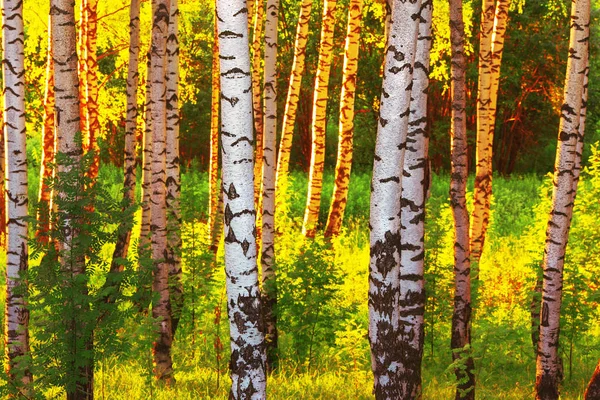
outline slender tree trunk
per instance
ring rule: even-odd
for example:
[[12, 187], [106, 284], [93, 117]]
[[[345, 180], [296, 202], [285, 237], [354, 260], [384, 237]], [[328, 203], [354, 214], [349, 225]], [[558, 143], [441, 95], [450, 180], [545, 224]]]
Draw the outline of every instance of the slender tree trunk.
[[374, 391], [376, 399], [410, 399], [412, 393], [407, 393], [408, 386], [402, 384], [398, 369], [402, 362], [402, 349], [400, 343], [399, 299], [400, 295], [400, 215], [404, 157], [408, 131], [414, 65], [419, 27], [419, 18], [411, 18], [420, 14], [421, 0], [413, 3], [396, 1], [393, 5], [389, 39], [386, 45], [384, 74], [372, 182], [370, 217], [369, 332], [372, 368], [374, 376]]
[[87, 151], [86, 144], [88, 142], [89, 134], [87, 121], [89, 117], [87, 103], [87, 65], [86, 61], [87, 39], [88, 22], [87, 19], [88, 15], [87, 10], [87, 6], [88, 0], [81, 0], [80, 5], [78, 27], [79, 27], [78, 34], [77, 51], [78, 49], [78, 71], [79, 91], [80, 125], [81, 137], [84, 153]]
[[595, 400], [600, 399], [600, 360], [595, 369], [591, 379], [585, 392], [584, 397], [585, 400]]
[[337, 0], [324, 0], [321, 36], [319, 50], [319, 59], [315, 82], [312, 119], [312, 145], [307, 200], [302, 231], [305, 237], [314, 237], [318, 221], [322, 187], [323, 170], [324, 166], [327, 113], [328, 87], [333, 47], [333, 39], [335, 24], [335, 11]]
[[279, 0], [268, 0], [266, 12], [265, 41], [264, 108], [264, 129], [262, 175], [262, 243], [261, 263], [262, 269], [262, 288], [261, 297], [265, 330], [265, 339], [267, 350], [267, 366], [269, 370], [275, 369], [277, 362], [277, 350], [278, 338], [275, 309], [277, 301], [276, 276], [274, 268], [275, 216], [275, 200], [276, 148], [277, 120], [277, 30], [279, 11]]
[[98, 104], [98, 80], [97, 73], [98, 69], [97, 54], [97, 10], [98, 0], [85, 0], [86, 6], [86, 20], [87, 26], [86, 31], [85, 72], [87, 76], [85, 81], [86, 85], [85, 89], [86, 105], [87, 110], [86, 113], [86, 130], [88, 134], [87, 140], [84, 144], [84, 151], [94, 151], [94, 157], [88, 174], [94, 183], [98, 175], [100, 158], [99, 153], [99, 149], [97, 141], [100, 131]]
[[[255, 136], [255, 164], [254, 168], [255, 186], [254, 192], [255, 196], [255, 207], [258, 208], [261, 184], [261, 177], [263, 154], [263, 133], [264, 129], [263, 120], [263, 113], [261, 96], [262, 90], [261, 72], [262, 56], [262, 49], [264, 26], [265, 22], [264, 13], [264, 0], [256, 0], [254, 4], [255, 10], [252, 49], [252, 81], [253, 103], [253, 109]], [[257, 229], [260, 237], [260, 227], [257, 221]]]
[[179, 138], [180, 119], [179, 108], [179, 60], [178, 21], [179, 15], [178, 0], [170, 0], [170, 15], [167, 45], [167, 69], [166, 92], [167, 100], [166, 107], [167, 111], [166, 128], [166, 178], [167, 230], [168, 239], [167, 246], [167, 262], [169, 270], [169, 288], [170, 294], [173, 337], [175, 334], [183, 307], [183, 288], [181, 262], [181, 249], [182, 245], [181, 232], [181, 217], [180, 200], [181, 184]]
[[[5, 141], [5, 137], [4, 130], [3, 127], [0, 131], [0, 187], [4, 189], [0, 191], [0, 248], [6, 248], [7, 244], [6, 213], [6, 207], [5, 172], [6, 160]], [[0, 113], [0, 126], [3, 126], [4, 120], [2, 113]]]
[[424, 339], [424, 314], [426, 297], [424, 283], [424, 269], [425, 249], [424, 245], [425, 219], [427, 152], [427, 92], [429, 84], [429, 66], [431, 42], [432, 0], [422, 1], [420, 13], [418, 39], [414, 65], [412, 95], [405, 152], [402, 183], [400, 239], [401, 237], [399, 320], [401, 363], [399, 370], [399, 378], [406, 398], [417, 399], [421, 394], [421, 367]]
[[303, 0], [300, 7], [294, 50], [294, 56], [287, 95], [278, 156], [278, 160], [276, 176], [276, 191], [278, 199], [283, 199], [285, 195], [284, 190], [287, 185], [287, 178], [294, 130], [297, 113], [302, 80], [305, 68], [305, 62], [309, 23], [313, 0]]
[[254, 180], [252, 112], [252, 94], [247, 90], [251, 85], [250, 60], [248, 48], [246, 0], [217, 0], [218, 27], [221, 80], [221, 98], [222, 184], [224, 200], [225, 254], [226, 280], [231, 349], [230, 372], [232, 383], [230, 399], [266, 399], [266, 355], [264, 337], [261, 327], [261, 311], [255, 239]]
[[28, 268], [28, 227], [27, 154], [26, 150], [25, 109], [24, 31], [23, 22], [23, 3], [18, 0], [4, 0], [2, 9], [3, 65], [4, 101], [3, 126], [6, 148], [6, 180], [4, 188], [6, 192], [7, 241], [6, 258], [5, 346], [7, 360], [6, 369], [11, 385], [15, 386], [21, 398], [29, 396], [32, 376], [29, 370], [30, 355], [29, 350], [29, 311], [27, 305], [27, 283], [25, 275]]
[[[58, 173], [69, 173], [74, 165], [78, 165], [82, 155], [81, 143], [76, 138], [80, 130], [80, 105], [77, 69], [78, 64], [77, 49], [77, 38], [75, 30], [74, 3], [69, 0], [52, 0], [50, 9], [55, 71], [55, 100], [57, 152], [69, 156], [71, 163], [58, 165]], [[66, 322], [68, 334], [74, 336], [72, 342], [76, 343], [71, 352], [77, 356], [77, 362], [71, 361], [68, 369], [70, 374], [74, 374], [75, 385], [67, 389], [67, 400], [93, 399], [93, 327], [78, 321], [78, 315], [73, 315]], [[85, 261], [79, 256], [69, 255], [78, 236], [76, 215], [66, 215], [63, 222], [66, 235], [58, 244], [59, 259], [65, 273], [74, 278], [72, 285], [77, 283], [77, 276], [85, 274]], [[80, 313], [85, 313], [87, 305], [77, 301], [73, 306]], [[87, 287], [83, 285], [79, 294], [84, 299], [87, 295]], [[58, 198], [64, 199], [67, 193], [57, 193]], [[57, 212], [65, 212], [59, 208]], [[77, 352], [84, 349], [83, 353]]]
[[158, 299], [152, 306], [152, 315], [157, 321], [157, 338], [153, 345], [155, 376], [168, 384], [172, 384], [174, 380], [171, 353], [171, 348], [173, 339], [169, 285], [169, 268], [167, 247], [166, 170], [167, 102], [166, 93], [167, 35], [170, 18], [170, 0], [153, 0], [152, 4], [153, 12], [150, 77], [151, 81], [150, 91], [152, 104], [151, 108], [152, 120], [152, 158], [150, 206], [151, 211], [151, 249], [153, 264], [153, 293], [157, 294]]
[[577, 152], [583, 95], [588, 53], [590, 6], [590, 0], [577, 0], [572, 2], [571, 23], [571, 33], [564, 96], [564, 102], [562, 106], [555, 166], [552, 207], [546, 234], [546, 240], [543, 264], [543, 281], [540, 326], [540, 336], [537, 355], [536, 386], [536, 400], [553, 400], [559, 398], [560, 369], [559, 350], [560, 315], [564, 262], [576, 190], [576, 178]]
[[[209, 202], [208, 206], [209, 236], [209, 243], [213, 243], [218, 235], [216, 231], [220, 220], [218, 205], [221, 191], [218, 185], [219, 173], [219, 108], [220, 92], [219, 45], [217, 23], [217, 18], [215, 14], [214, 23], [214, 39], [212, 53], [212, 80], [211, 103], [210, 154], [209, 177]], [[217, 248], [212, 251], [216, 254]], [[216, 241], [216, 247], [218, 247], [218, 241]]]
[[471, 339], [471, 289], [470, 266], [469, 231], [469, 217], [466, 205], [466, 188], [468, 173], [466, 111], [466, 60], [464, 52], [464, 45], [465, 39], [462, 6], [462, 0], [450, 0], [450, 20], [452, 55], [451, 69], [452, 89], [452, 109], [451, 158], [452, 168], [451, 175], [450, 198], [453, 213], [455, 234], [454, 255], [455, 288], [451, 335], [451, 344], [453, 360], [461, 365], [454, 369], [458, 383], [455, 399], [475, 399], [475, 387], [474, 364], [470, 349]]
[[325, 232], [325, 237], [337, 236], [340, 232], [346, 207], [352, 162], [354, 119], [354, 102], [355, 98], [360, 35], [362, 15], [363, 0], [351, 0], [349, 5], [348, 22], [345, 50], [339, 120], [339, 132], [337, 161], [335, 173], [335, 179], [332, 200]]
[[[130, 20], [129, 29], [130, 33], [129, 58], [127, 81], [127, 102], [124, 153], [124, 178], [123, 189], [124, 209], [131, 207], [135, 202], [136, 172], [137, 165], [136, 160], [136, 140], [138, 109], [137, 98], [139, 79], [139, 74], [138, 70], [140, 47], [140, 4], [139, 0], [131, 0], [130, 7]], [[123, 263], [118, 260], [127, 258], [130, 243], [132, 224], [123, 222], [120, 227], [111, 265], [110, 272], [114, 273], [123, 271]]]
[[44, 121], [42, 129], [42, 146], [40, 180], [38, 196], [38, 200], [45, 213], [43, 216], [41, 211], [37, 216], [39, 223], [36, 235], [43, 243], [47, 243], [50, 226], [50, 213], [52, 209], [52, 191], [48, 186], [48, 182], [54, 175], [54, 170], [50, 165], [54, 163], [55, 141], [55, 114], [54, 110], [55, 104], [53, 51], [51, 29], [51, 17], [48, 18], [48, 53], [46, 71], [46, 83], [44, 101]]
[[[477, 114], [476, 175], [474, 193], [474, 207], [470, 234], [471, 238], [471, 258], [473, 262], [479, 262], [485, 241], [485, 236], [489, 220], [490, 205], [492, 192], [492, 178], [493, 142], [495, 127], [500, 70], [509, 9], [511, 0], [483, 0], [479, 64], [479, 80]], [[478, 268], [474, 275], [474, 279], [478, 279]]]

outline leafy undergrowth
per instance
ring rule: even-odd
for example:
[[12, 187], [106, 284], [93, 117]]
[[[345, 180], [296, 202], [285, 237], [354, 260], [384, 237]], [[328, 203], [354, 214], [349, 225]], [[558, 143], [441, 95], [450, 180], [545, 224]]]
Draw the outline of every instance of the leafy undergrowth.
[[[368, 237], [369, 179], [367, 175], [353, 176], [343, 234], [329, 243], [320, 236], [312, 241], [303, 240], [300, 232], [306, 189], [305, 174], [292, 174], [285, 203], [279, 208], [277, 254], [278, 285], [279, 291], [280, 369], [268, 378], [269, 398], [277, 399], [371, 399], [372, 378], [367, 334], [368, 320], [367, 300], [369, 252]], [[472, 352], [475, 360], [477, 381], [476, 394], [479, 399], [522, 399], [534, 397], [535, 359], [531, 337], [530, 304], [542, 257], [551, 191], [551, 179], [531, 176], [509, 178], [495, 177], [490, 229], [475, 293]], [[221, 248], [215, 262], [206, 245], [206, 207], [208, 194], [205, 174], [187, 172], [183, 180], [183, 261], [186, 304], [173, 349], [177, 384], [168, 388], [153, 380], [149, 339], [140, 337], [139, 320], [126, 322], [117, 333], [131, 344], [124, 349], [108, 349], [98, 356], [95, 389], [97, 399], [226, 399], [229, 385], [228, 370], [228, 329]], [[564, 367], [562, 399], [579, 399], [600, 355], [600, 317], [599, 313], [600, 261], [596, 246], [599, 242], [600, 155], [595, 151], [592, 165], [582, 176], [565, 269], [565, 288], [561, 335], [561, 351]], [[434, 176], [427, 208], [426, 263], [427, 306], [423, 368], [423, 399], [446, 399], [454, 397], [455, 383], [449, 347], [453, 289], [452, 217], [448, 202], [448, 176]], [[104, 168], [100, 174], [113, 196], [118, 197], [121, 178], [117, 169]], [[326, 173], [320, 224], [325, 223], [333, 177]], [[62, 396], [58, 388], [44, 387], [44, 394], [49, 398]], [[35, 347], [37, 327], [32, 326], [32, 340]], [[103, 257], [111, 257], [111, 248], [102, 250]]]

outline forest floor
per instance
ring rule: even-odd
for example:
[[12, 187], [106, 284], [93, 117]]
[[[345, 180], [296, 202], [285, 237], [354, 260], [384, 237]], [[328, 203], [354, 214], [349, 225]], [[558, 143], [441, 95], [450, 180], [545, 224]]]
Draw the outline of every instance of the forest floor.
[[[293, 174], [280, 219], [277, 258], [279, 298], [280, 367], [268, 380], [269, 397], [273, 399], [373, 399], [367, 330], [369, 175], [353, 174], [344, 232], [329, 244], [318, 236], [312, 243], [299, 240], [306, 189], [305, 174]], [[480, 280], [475, 286], [472, 354], [475, 360], [477, 383], [476, 394], [479, 399], [532, 399], [535, 376], [535, 359], [531, 336], [530, 304], [543, 251], [551, 182], [548, 177], [514, 176], [510, 178], [495, 177], [490, 230], [480, 265]], [[228, 326], [224, 297], [224, 278], [221, 247], [216, 270], [212, 266], [205, 246], [207, 190], [206, 174], [188, 173], [183, 176], [182, 196], [184, 227], [183, 265], [186, 302], [173, 350], [176, 384], [168, 389], [153, 379], [149, 343], [135, 336], [139, 331], [135, 321], [126, 322], [118, 333], [129, 338], [130, 345], [124, 350], [107, 349], [97, 355], [95, 390], [97, 399], [226, 399], [228, 387]], [[583, 176], [573, 227], [566, 269], [561, 338], [561, 352], [564, 364], [563, 399], [580, 399], [600, 355], [600, 317], [597, 306], [600, 269], [596, 247], [600, 240], [596, 209], [588, 205], [600, 198], [600, 175], [597, 171]], [[452, 217], [448, 202], [449, 176], [435, 175], [427, 207], [426, 264], [427, 295], [425, 345], [423, 361], [423, 399], [449, 399], [454, 397], [455, 381], [449, 346], [452, 305]], [[104, 168], [100, 176], [116, 199], [120, 196], [120, 174], [116, 169]], [[332, 174], [326, 174], [321, 220], [325, 221], [332, 189]], [[57, 388], [48, 387], [44, 394], [49, 398], [61, 394]], [[108, 258], [112, 249], [107, 248], [101, 253]]]

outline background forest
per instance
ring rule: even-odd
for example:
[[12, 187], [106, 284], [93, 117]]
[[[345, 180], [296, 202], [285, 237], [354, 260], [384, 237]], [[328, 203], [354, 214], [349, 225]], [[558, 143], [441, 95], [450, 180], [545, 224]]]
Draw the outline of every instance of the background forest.
[[[352, 169], [346, 213], [340, 235], [326, 239], [322, 233], [330, 207], [337, 156], [340, 97], [349, 0], [337, 1], [333, 53], [326, 118], [325, 172], [317, 235], [312, 239], [301, 239], [310, 164], [313, 91], [318, 62], [323, 3], [315, 0], [311, 12], [304, 79], [301, 87], [290, 162], [290, 178], [285, 198], [278, 200], [276, 254], [279, 364], [267, 380], [270, 399], [372, 399], [373, 386], [368, 331], [369, 199], [382, 84], [386, 6], [383, 0], [364, 0], [357, 75]], [[493, 151], [494, 183], [489, 229], [473, 293], [472, 352], [477, 380], [477, 399], [523, 399], [533, 397], [536, 372], [535, 304], [540, 300], [535, 288], [540, 277], [546, 229], [552, 197], [552, 177], [568, 55], [571, 0], [514, 0], [511, 5], [502, 63]], [[150, 262], [147, 254], [130, 251], [122, 283], [122, 296], [93, 310], [98, 326], [94, 330], [95, 397], [103, 399], [185, 399], [228, 398], [229, 333], [222, 243], [211, 243], [209, 170], [210, 163], [213, 44], [215, 36], [213, 0], [179, 0], [179, 73], [183, 305], [172, 349], [176, 384], [168, 385], [154, 378], [151, 348], [154, 339], [152, 316], [137, 309], [144, 300], [137, 289], [148, 284], [148, 278], [133, 266]], [[423, 399], [452, 398], [456, 390], [455, 369], [464, 367], [453, 359], [450, 347], [453, 296], [454, 236], [450, 198], [451, 55], [448, 0], [434, 0], [427, 128], [432, 178], [426, 209], [425, 262], [426, 302], [423, 365]], [[587, 119], [583, 165], [566, 258], [561, 321], [562, 399], [580, 399], [600, 357], [600, 224], [600, 71], [598, 58], [600, 2], [592, 0]], [[97, 48], [100, 169], [93, 195], [98, 200], [88, 217], [90, 242], [82, 256], [90, 260], [86, 280], [93, 301], [114, 295], [104, 289], [120, 222], [133, 218], [132, 248], [140, 241], [140, 185], [136, 185], [136, 206], [122, 210], [129, 30], [129, 0], [98, 1], [98, 33]], [[64, 299], [73, 293], [60, 292], [59, 266], [48, 266], [47, 247], [30, 239], [31, 369], [39, 398], [64, 398], [71, 379], [61, 366], [74, 355], [56, 345]], [[42, 155], [48, 36], [49, 1], [27, 0], [23, 4], [25, 32], [25, 74], [29, 215], [37, 215]], [[477, 81], [481, 0], [464, 0], [467, 105], [468, 171], [475, 171]], [[281, 128], [293, 57], [300, 1], [279, 0], [277, 79], [278, 134]], [[151, 1], [141, 1], [138, 105], [146, 104], [146, 56], [151, 42], [152, 16]], [[6, 372], [0, 373], [0, 397], [13, 391]], [[473, 176], [468, 180], [467, 208], [473, 209]], [[139, 112], [137, 142], [142, 143], [144, 115]], [[141, 173], [142, 148], [138, 146], [138, 179]], [[82, 170], [94, 162], [84, 157]], [[37, 226], [32, 217], [31, 238]]]

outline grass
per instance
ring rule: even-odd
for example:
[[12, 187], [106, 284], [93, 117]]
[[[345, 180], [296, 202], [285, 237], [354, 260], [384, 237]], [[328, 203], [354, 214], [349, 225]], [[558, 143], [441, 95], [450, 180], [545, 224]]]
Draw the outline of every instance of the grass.
[[[290, 181], [287, 201], [288, 213], [276, 248], [282, 298], [279, 321], [287, 330], [281, 332], [281, 352], [284, 356], [279, 371], [268, 378], [269, 397], [273, 399], [371, 399], [372, 379], [367, 331], [367, 278], [369, 258], [368, 229], [370, 178], [365, 174], [352, 176], [344, 231], [330, 246], [306, 244], [299, 238], [307, 185], [305, 174], [294, 173]], [[535, 359], [530, 337], [529, 302], [536, 274], [535, 265], [541, 254], [547, 209], [547, 183], [535, 175], [508, 178], [495, 177], [490, 229], [484, 255], [480, 263], [481, 279], [474, 311], [473, 346], [477, 378], [477, 397], [481, 399], [523, 399], [532, 397], [535, 377]], [[225, 312], [220, 321], [215, 322], [215, 308], [226, 309], [223, 299], [223, 265], [220, 257], [217, 271], [206, 271], [200, 234], [205, 231], [208, 190], [206, 174], [189, 172], [183, 175], [184, 247], [187, 305], [173, 349], [177, 383], [173, 388], [163, 387], [151, 377], [150, 349], [138, 344], [135, 351], [115, 353], [99, 360], [96, 376], [96, 399], [226, 399], [228, 387], [228, 326]], [[448, 200], [448, 175], [433, 176], [427, 215], [427, 267], [426, 282], [428, 294], [427, 323], [423, 364], [423, 399], [452, 398], [455, 391], [449, 346], [452, 305], [452, 220]], [[587, 319], [573, 339], [564, 340], [565, 378], [561, 394], [564, 399], [579, 399], [600, 355], [599, 330], [592, 327], [600, 321], [597, 308], [584, 314]], [[121, 174], [117, 168], [102, 168], [100, 178], [116, 198], [120, 197]], [[325, 224], [333, 183], [333, 174], [325, 173], [320, 225]], [[573, 231], [576, 237], [584, 235], [591, 222], [587, 221]], [[574, 321], [584, 312], [579, 309], [570, 309]], [[569, 250], [576, 255], [582, 251], [575, 242]], [[572, 341], [575, 356], [568, 358], [567, 350]], [[61, 392], [55, 388], [45, 388], [48, 396]], [[191, 308], [195, 311], [195, 329], [191, 328]], [[134, 327], [124, 326], [122, 335], [135, 331]], [[192, 279], [192, 270], [207, 274]], [[593, 196], [595, 192], [584, 182], [583, 187]], [[576, 325], [566, 319], [565, 330]], [[590, 297], [590, 308], [595, 307], [597, 299]], [[221, 351], [215, 344], [217, 339], [225, 346]], [[192, 247], [190, 240], [196, 236], [199, 241]], [[128, 337], [134, 348], [137, 339]], [[600, 266], [594, 265], [590, 269], [596, 272]], [[109, 247], [102, 254], [111, 255]]]

